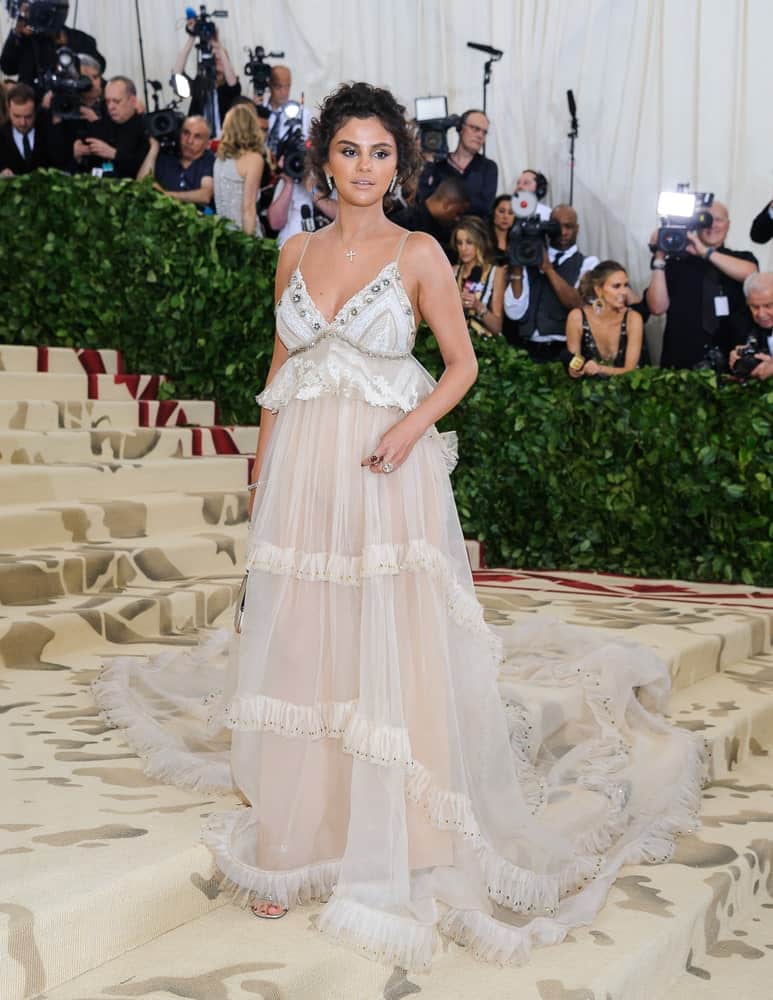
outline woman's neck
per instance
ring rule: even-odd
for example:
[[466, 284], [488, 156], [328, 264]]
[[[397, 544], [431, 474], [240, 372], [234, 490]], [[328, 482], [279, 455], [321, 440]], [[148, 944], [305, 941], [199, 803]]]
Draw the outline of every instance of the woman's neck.
[[359, 243], [372, 238], [376, 232], [387, 227], [389, 223], [384, 214], [381, 201], [369, 206], [354, 206], [343, 201], [339, 196], [337, 216], [330, 228], [335, 231], [342, 242], [348, 245]]

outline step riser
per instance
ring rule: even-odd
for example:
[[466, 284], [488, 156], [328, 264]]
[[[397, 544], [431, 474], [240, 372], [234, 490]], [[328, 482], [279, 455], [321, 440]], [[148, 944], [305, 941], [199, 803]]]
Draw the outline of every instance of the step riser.
[[159, 582], [216, 577], [238, 573], [244, 565], [247, 536], [246, 529], [240, 532], [212, 533], [210, 537], [192, 537], [173, 545], [173, 538], [159, 545], [143, 544], [121, 548], [114, 543], [111, 547], [97, 547], [70, 554], [35, 552], [16, 559], [0, 559], [0, 606], [17, 606], [43, 604], [65, 596], [116, 593], [128, 586], [151, 586]]
[[67, 502], [58, 505], [54, 503], [38, 509], [0, 507], [0, 551], [22, 551], [28, 548], [86, 542], [150, 538], [178, 533], [183, 535], [199, 533], [246, 523], [248, 498], [244, 490], [222, 493], [211, 491], [186, 495], [169, 493], [137, 495], [132, 499], [107, 500], [100, 504]]
[[160, 593], [152, 588], [131, 590], [117, 597], [83, 599], [73, 610], [52, 610], [49, 617], [42, 611], [34, 618], [19, 619], [10, 625], [0, 620], [0, 670], [33, 670], [96, 667], [104, 657], [147, 652], [148, 644], [177, 639], [190, 643], [195, 640], [194, 630], [210, 627], [222, 617], [225, 627], [229, 624], [229, 612], [239, 588], [241, 578], [235, 575], [220, 582], [204, 581]]
[[124, 371], [123, 360], [119, 352], [109, 349], [85, 350], [63, 347], [43, 347], [16, 345], [2, 345], [0, 349], [0, 372], [19, 372], [30, 373], [41, 372], [75, 374], [86, 372], [101, 372], [115, 374]]
[[229, 458], [208, 458], [175, 461], [173, 470], [167, 463], [157, 462], [124, 466], [113, 469], [109, 467], [69, 466], [60, 468], [35, 466], [0, 467], [0, 493], [7, 504], [39, 504], [47, 501], [87, 499], [96, 500], [130, 497], [139, 493], [168, 492], [203, 492], [212, 487], [225, 491], [244, 489], [247, 483], [248, 459], [239, 457]]
[[254, 455], [257, 445], [257, 428], [181, 428], [145, 428], [132, 431], [86, 431], [64, 430], [41, 433], [30, 431], [0, 431], [0, 464], [35, 464], [121, 460], [135, 460], [150, 461], [177, 457], [214, 456], [221, 454], [233, 454]]

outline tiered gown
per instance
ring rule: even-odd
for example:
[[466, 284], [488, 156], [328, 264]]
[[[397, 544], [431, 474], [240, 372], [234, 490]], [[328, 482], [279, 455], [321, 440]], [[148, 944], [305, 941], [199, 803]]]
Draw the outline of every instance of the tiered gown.
[[449, 478], [453, 444], [433, 428], [417, 443], [404, 465], [388, 476], [360, 467], [387, 429], [431, 392], [435, 382], [411, 355], [416, 330], [412, 308], [399, 274], [399, 253], [328, 322], [310, 298], [299, 263], [277, 306], [277, 331], [290, 356], [258, 400], [277, 413], [249, 535], [246, 615], [241, 637], [219, 632], [195, 651], [169, 653], [148, 663], [127, 657], [108, 665], [94, 688], [100, 705], [145, 758], [149, 773], [196, 788], [238, 788], [248, 805], [217, 817], [204, 832], [221, 870], [234, 885], [288, 907], [314, 899], [327, 900], [317, 923], [322, 932], [379, 960], [414, 970], [429, 968], [440, 933], [468, 946], [477, 957], [500, 962], [525, 960], [534, 944], [558, 943], [573, 926], [592, 921], [622, 864], [668, 859], [675, 836], [694, 827], [700, 798], [701, 742], [662, 719], [670, 687], [667, 667], [644, 647], [539, 618], [505, 628], [488, 628], [475, 595]]

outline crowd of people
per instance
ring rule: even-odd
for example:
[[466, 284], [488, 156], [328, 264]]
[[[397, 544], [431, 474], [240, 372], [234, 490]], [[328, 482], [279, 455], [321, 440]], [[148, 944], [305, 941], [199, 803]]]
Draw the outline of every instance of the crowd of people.
[[[625, 265], [582, 252], [577, 242], [581, 224], [572, 205], [548, 205], [549, 181], [540, 170], [523, 169], [510, 191], [499, 193], [499, 169], [484, 151], [490, 123], [484, 111], [469, 108], [458, 120], [455, 148], [444, 155], [425, 154], [425, 165], [415, 182], [402, 184], [387, 195], [389, 218], [410, 231], [424, 231], [439, 240], [452, 264], [472, 336], [502, 336], [537, 362], [563, 361], [570, 378], [619, 376], [650, 362], [643, 327], [650, 316], [666, 315], [660, 361], [661, 367], [732, 369], [753, 346], [756, 365], [745, 362], [743, 376], [764, 379], [773, 377], [773, 275], [759, 274], [755, 255], [730, 249], [725, 242], [731, 221], [725, 204], [714, 200], [706, 226], [689, 232], [684, 252], [670, 255], [658, 248], [657, 231], [651, 236], [651, 281], [641, 295], [631, 288]], [[22, 15], [3, 46], [0, 68], [7, 76], [0, 89], [0, 176], [17, 176], [42, 167], [115, 178], [152, 178], [157, 189], [206, 213], [215, 212], [249, 235], [275, 237], [280, 247], [295, 233], [321, 228], [337, 216], [335, 188], [319, 183], [301, 154], [312, 123], [308, 109], [292, 99], [292, 73], [287, 66], [273, 65], [265, 94], [245, 96], [226, 49], [214, 33], [211, 72], [188, 77], [191, 103], [175, 137], [163, 139], [149, 134], [146, 112], [134, 82], [124, 75], [105, 77], [106, 63], [91, 35], [66, 27], [55, 39], [32, 35]], [[53, 68], [62, 44], [75, 51], [78, 71], [85, 79], [76, 115], [60, 114], [54, 94], [41, 85], [41, 62]], [[545, 224], [544, 248], [530, 264], [518, 263], [511, 246], [515, 219], [512, 201], [522, 196], [531, 197], [533, 218]], [[761, 244], [773, 238], [773, 200], [754, 218], [749, 236]], [[190, 21], [173, 73], [184, 77], [195, 40], [195, 21]]]

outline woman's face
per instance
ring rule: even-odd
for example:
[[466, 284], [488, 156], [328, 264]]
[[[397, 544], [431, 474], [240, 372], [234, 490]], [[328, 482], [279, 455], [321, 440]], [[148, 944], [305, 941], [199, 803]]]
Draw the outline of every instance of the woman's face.
[[474, 262], [478, 259], [478, 249], [477, 244], [467, 230], [463, 229], [458, 229], [455, 235], [454, 243], [459, 259], [462, 264], [468, 264]]
[[343, 123], [331, 139], [326, 170], [333, 175], [338, 196], [351, 204], [365, 206], [381, 201], [398, 169], [396, 142], [377, 116], [364, 119], [352, 118]]
[[494, 211], [494, 225], [496, 229], [504, 231], [509, 231], [514, 221], [515, 217], [512, 208], [510, 198], [497, 204]]
[[619, 311], [627, 306], [627, 294], [630, 288], [627, 273], [621, 270], [611, 273], [602, 286], [596, 286], [597, 295], [605, 305], [614, 310]]

